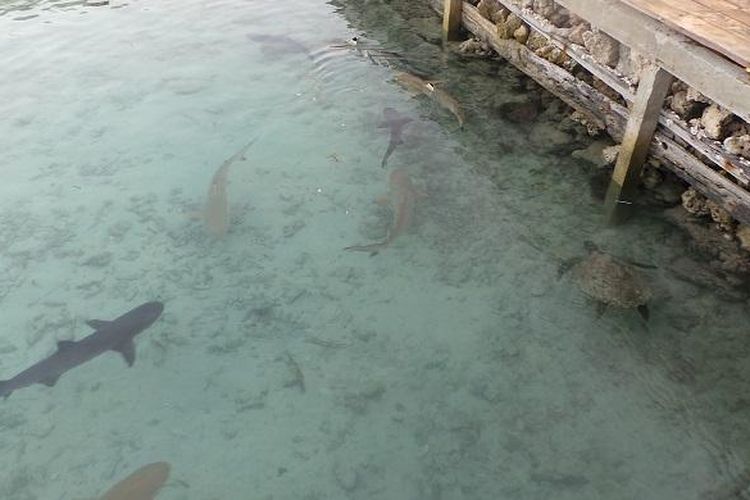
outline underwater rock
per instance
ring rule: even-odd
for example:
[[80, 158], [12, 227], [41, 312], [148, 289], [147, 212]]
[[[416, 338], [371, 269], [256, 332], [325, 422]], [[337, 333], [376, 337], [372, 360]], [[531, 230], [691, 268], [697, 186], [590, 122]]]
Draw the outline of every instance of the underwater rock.
[[492, 20], [495, 13], [503, 8], [501, 4], [496, 0], [481, 0], [477, 5], [477, 9], [479, 12], [485, 19]]
[[750, 226], [742, 224], [739, 225], [736, 231], [736, 237], [740, 244], [741, 248], [747, 251], [750, 251]]
[[591, 30], [583, 33], [582, 37], [586, 48], [591, 54], [594, 59], [603, 64], [613, 67], [617, 65], [619, 57], [619, 43], [609, 36], [602, 32], [597, 30]]
[[709, 211], [711, 217], [721, 230], [727, 232], [733, 233], [736, 223], [732, 216], [722, 207], [713, 201], [711, 200], [706, 200], [706, 205]]
[[535, 124], [530, 135], [530, 140], [538, 149], [546, 151], [557, 150], [571, 141], [571, 137], [556, 126], [557, 124], [544, 121]]
[[697, 90], [691, 87], [687, 87], [687, 96], [686, 96], [688, 100], [708, 104], [712, 102]]
[[513, 33], [513, 37], [521, 44], [525, 44], [527, 40], [529, 35], [529, 31], [526, 25], [522, 25]]
[[716, 104], [712, 104], [705, 109], [700, 121], [707, 137], [717, 140], [723, 139], [726, 134], [725, 129], [731, 120], [733, 116], [731, 112], [720, 107]]
[[655, 201], [660, 204], [671, 207], [680, 204], [682, 200], [681, 196], [685, 190], [685, 186], [683, 182], [673, 174], [659, 170], [659, 173], [662, 179], [660, 183], [657, 185], [649, 192]]
[[589, 136], [594, 137], [598, 135], [602, 130], [599, 124], [595, 122], [591, 122], [586, 114], [579, 112], [581, 111], [575, 110], [570, 115], [570, 119], [586, 127], [587, 132]]
[[497, 34], [500, 38], [504, 39], [508, 39], [513, 38], [514, 32], [523, 25], [523, 21], [516, 15], [511, 13], [504, 21], [496, 24], [497, 30]]
[[681, 90], [668, 97], [668, 106], [683, 119], [688, 120], [694, 118], [699, 115], [702, 108], [703, 108], [703, 104], [699, 102], [688, 100], [688, 90]]
[[533, 0], [532, 5], [532, 10], [548, 19], [552, 19], [556, 15], [557, 6], [553, 0]]
[[506, 102], [500, 105], [498, 109], [502, 117], [514, 123], [525, 124], [532, 122], [536, 119], [539, 113], [539, 108], [540, 104], [538, 100], [530, 97], [526, 100]]
[[619, 144], [617, 144], [608, 147], [602, 150], [602, 154], [604, 161], [608, 164], [613, 164], [615, 163], [621, 147]]
[[459, 44], [458, 51], [459, 53], [465, 56], [486, 57], [492, 56], [494, 52], [485, 42], [476, 38], [471, 38]]
[[568, 40], [573, 43], [583, 46], [584, 44], [583, 33], [591, 30], [591, 25], [586, 22], [582, 22], [573, 26], [568, 33]]
[[571, 157], [589, 163], [594, 166], [599, 167], [605, 166], [608, 162], [606, 162], [603, 153], [607, 149], [612, 146], [610, 142], [601, 140], [597, 140], [588, 145], [586, 148], [576, 150], [571, 153]]
[[654, 190], [663, 182], [664, 178], [662, 174], [657, 167], [649, 163], [647, 163], [643, 168], [641, 172], [641, 181], [644, 187], [650, 190]]
[[[739, 244], [725, 233], [717, 230], [712, 225], [693, 220], [684, 210], [677, 208], [664, 211], [665, 215], [688, 233], [691, 239], [691, 248], [701, 254], [711, 259], [710, 266], [717, 270], [747, 276], [750, 271], [750, 254], [741, 250]], [[740, 277], [734, 276], [725, 276], [725, 279], [735, 282], [741, 281]]]
[[709, 214], [710, 210], [707, 204], [707, 199], [701, 194], [697, 192], [694, 188], [691, 187], [684, 191], [681, 197], [682, 201], [682, 205], [687, 212], [695, 216], [704, 216]]
[[548, 45], [549, 43], [547, 39], [543, 35], [536, 31], [532, 30], [527, 39], [526, 46], [531, 50], [535, 52], [540, 49]]
[[724, 148], [728, 153], [742, 156], [746, 158], [750, 158], [750, 135], [738, 135], [728, 137], [724, 140], [723, 145]]

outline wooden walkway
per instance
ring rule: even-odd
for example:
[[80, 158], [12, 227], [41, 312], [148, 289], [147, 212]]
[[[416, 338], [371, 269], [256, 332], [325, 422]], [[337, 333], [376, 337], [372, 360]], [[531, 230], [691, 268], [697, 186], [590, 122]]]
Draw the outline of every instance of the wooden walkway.
[[690, 38], [719, 53], [744, 67], [750, 67], [750, 0], [621, 0], [626, 4], [643, 13], [659, 21]]

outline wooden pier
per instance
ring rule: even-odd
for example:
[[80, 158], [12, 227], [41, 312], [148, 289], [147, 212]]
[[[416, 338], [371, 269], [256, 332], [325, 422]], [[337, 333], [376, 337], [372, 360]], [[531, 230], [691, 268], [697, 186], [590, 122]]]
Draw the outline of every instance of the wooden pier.
[[558, 4], [646, 60], [637, 77], [638, 84], [594, 57], [582, 46], [565, 38], [565, 32], [518, 0], [492, 0], [521, 20], [525, 26], [546, 38], [549, 43], [612, 90], [606, 95], [559, 65], [539, 55], [518, 40], [500, 36], [497, 26], [470, 3], [460, 0], [430, 0], [433, 7], [444, 15], [445, 39], [455, 39], [460, 25], [585, 117], [588, 122], [608, 132], [621, 146], [605, 202], [608, 218], [614, 222], [621, 220], [623, 208], [632, 203], [631, 194], [647, 156], [652, 156], [704, 195], [724, 208], [737, 220], [750, 225], [750, 159], [724, 151], [721, 143], [698, 133], [677, 114], [663, 105], [672, 81], [677, 79], [750, 124], [750, 0], [556, 0]]

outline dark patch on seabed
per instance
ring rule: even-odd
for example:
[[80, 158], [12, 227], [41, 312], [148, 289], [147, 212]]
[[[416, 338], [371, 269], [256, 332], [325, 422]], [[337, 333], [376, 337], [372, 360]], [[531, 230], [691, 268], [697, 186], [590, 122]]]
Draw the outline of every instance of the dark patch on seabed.
[[[598, 215], [608, 173], [570, 155], [585, 149], [600, 138], [590, 138], [584, 128], [570, 119], [570, 109], [503, 60], [463, 59], [451, 48], [442, 50], [440, 19], [425, 1], [335, 0], [331, 2], [363, 36], [385, 49], [402, 55], [397, 67], [435, 81], [458, 97], [467, 111], [467, 127], [453, 136], [461, 145], [460, 155], [470, 169], [492, 181], [511, 212], [531, 229], [520, 237], [553, 262], [563, 253], [575, 253], [582, 236], [608, 242], [607, 249], [631, 261], [646, 263], [658, 281], [654, 316], [640, 334], [622, 331], [622, 335], [593, 331], [581, 349], [591, 354], [591, 362], [624, 381], [637, 381], [660, 409], [665, 423], [679, 427], [689, 440], [699, 441], [711, 456], [717, 471], [710, 484], [725, 485], [696, 493], [692, 498], [750, 498], [750, 432], [747, 425], [750, 418], [750, 338], [747, 334], [748, 285], [744, 279], [713, 265], [725, 255], [716, 244], [702, 245], [675, 224], [676, 209], [663, 211], [679, 202], [679, 196], [644, 194], [636, 221], [621, 229], [606, 229]], [[541, 467], [530, 480], [563, 489], [579, 488], [588, 480], [582, 475], [548, 472]], [[541, 166], [520, 173], [517, 169], [525, 156], [534, 155]], [[657, 378], [667, 379], [677, 393], [661, 393]], [[467, 443], [472, 442], [470, 430], [466, 429]], [[690, 220], [680, 226], [690, 231]], [[554, 211], [557, 221], [547, 220]], [[431, 498], [440, 498], [439, 492], [433, 492]]]

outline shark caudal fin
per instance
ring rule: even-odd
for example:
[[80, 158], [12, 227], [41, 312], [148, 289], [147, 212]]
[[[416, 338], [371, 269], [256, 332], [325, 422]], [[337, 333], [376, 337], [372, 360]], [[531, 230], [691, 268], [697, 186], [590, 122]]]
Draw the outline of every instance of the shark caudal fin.
[[0, 397], [7, 399], [13, 391], [13, 388], [12, 388], [9, 380], [4, 380], [0, 381]]

